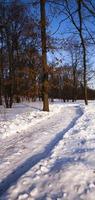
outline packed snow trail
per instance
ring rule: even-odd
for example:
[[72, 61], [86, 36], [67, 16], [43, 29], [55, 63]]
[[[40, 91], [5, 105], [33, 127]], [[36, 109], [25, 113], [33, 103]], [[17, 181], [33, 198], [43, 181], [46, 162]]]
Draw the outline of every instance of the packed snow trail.
[[[40, 177], [43, 173], [44, 174], [44, 178], [49, 175], [48, 174], [49, 168], [52, 168], [52, 164], [55, 160], [56, 159], [52, 159], [53, 151], [53, 150], [58, 148], [60, 142], [63, 141], [63, 138], [66, 132], [68, 132], [74, 125], [77, 119], [82, 115], [82, 111], [80, 107], [76, 105], [72, 106], [68, 105], [69, 106], [63, 106], [59, 112], [43, 120], [32, 127], [31, 126], [32, 131], [30, 131], [27, 133], [16, 135], [10, 138], [6, 138], [5, 141], [0, 142], [1, 163], [0, 168], [0, 177], [1, 181], [0, 186], [0, 195], [2, 200], [7, 199], [15, 200], [16, 199], [30, 199], [28, 198], [33, 199], [33, 195], [32, 195], [34, 192], [34, 196], [38, 195], [38, 199], [40, 199], [40, 190], [39, 193], [36, 187], [35, 177], [36, 177], [37, 185], [41, 183]], [[27, 177], [27, 172], [28, 174], [28, 183], [26, 178], [22, 185], [21, 181]], [[39, 171], [39, 163], [41, 168]], [[45, 196], [42, 198], [45, 199]]]

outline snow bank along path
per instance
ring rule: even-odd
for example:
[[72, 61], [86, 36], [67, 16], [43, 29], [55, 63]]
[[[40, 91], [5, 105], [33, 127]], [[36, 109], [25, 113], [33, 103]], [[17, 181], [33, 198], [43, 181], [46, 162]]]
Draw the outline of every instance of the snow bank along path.
[[27, 132], [14, 135], [11, 137], [7, 137], [4, 141], [0, 142], [1, 161], [0, 168], [0, 199], [3, 200], [19, 200], [23, 199], [30, 200], [59, 200], [63, 199], [68, 200], [95, 200], [95, 134], [95, 121], [95, 113], [93, 109], [94, 105], [90, 105], [87, 109], [83, 109], [80, 105], [76, 104], [69, 104], [65, 105], [59, 105], [60, 109], [59, 108], [57, 113], [52, 110], [53, 113], [47, 115], [42, 121], [38, 122], [32, 126], [32, 130]]
[[[75, 122], [75, 121], [80, 115], [81, 114], [79, 109], [76, 105], [74, 108], [71, 105], [69, 108], [64, 106], [60, 105], [60, 109], [56, 112], [55, 113], [50, 115], [45, 119], [41, 118], [44, 119], [35, 125], [37, 126], [32, 127], [32, 128], [31, 132], [26, 133], [18, 134], [12, 137], [7, 138], [1, 143], [0, 141], [1, 154], [0, 175], [1, 179], [0, 190], [0, 194], [5, 194], [6, 191], [26, 173], [29, 171], [43, 159], [44, 159], [51, 156], [52, 151], [54, 147], [58, 145], [59, 141], [63, 138], [64, 134], [72, 127]], [[16, 194], [13, 190], [14, 195], [18, 195], [18, 188]], [[15, 197], [11, 197], [12, 199], [17, 198]], [[13, 195], [11, 192], [10, 195], [12, 194]], [[22, 189], [23, 191], [23, 186]]]

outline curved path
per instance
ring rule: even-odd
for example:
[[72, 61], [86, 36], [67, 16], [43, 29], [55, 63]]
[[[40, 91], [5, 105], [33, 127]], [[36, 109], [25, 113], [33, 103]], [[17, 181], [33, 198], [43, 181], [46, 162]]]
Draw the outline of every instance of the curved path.
[[[0, 187], [0, 196], [2, 200], [7, 199], [16, 200], [25, 199], [29, 200], [36, 199], [49, 199], [48, 194], [54, 192], [51, 188], [51, 184], [54, 180], [51, 174], [53, 170], [53, 165], [59, 157], [57, 155], [57, 150], [61, 141], [63, 141], [65, 133], [66, 133], [73, 127], [77, 120], [82, 114], [80, 107], [76, 105], [74, 106], [67, 105], [62, 107], [60, 112], [53, 116], [49, 117], [41, 122], [32, 127], [31, 132], [26, 133], [14, 136], [5, 140], [4, 142], [0, 144], [0, 156], [1, 160], [0, 171], [0, 180], [1, 178]], [[59, 148], [58, 152], [61, 149]], [[61, 153], [60, 156], [61, 159]], [[56, 192], [56, 187], [55, 190]]]

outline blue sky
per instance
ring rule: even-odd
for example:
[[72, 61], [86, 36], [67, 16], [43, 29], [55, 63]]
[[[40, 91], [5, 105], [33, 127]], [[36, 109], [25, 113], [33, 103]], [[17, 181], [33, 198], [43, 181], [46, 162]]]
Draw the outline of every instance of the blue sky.
[[[79, 38], [77, 33], [78, 33], [75, 28], [72, 24], [69, 19], [66, 19], [67, 16], [61, 12], [61, 14], [57, 15], [56, 12], [54, 17], [51, 17], [50, 14], [50, 10], [49, 6], [46, 6], [46, 12], [47, 16], [51, 22], [48, 29], [50, 32], [52, 36], [52, 33], [55, 33], [54, 35], [53, 36], [54, 38], [65, 39], [72, 35], [72, 33], [75, 38]], [[70, 62], [70, 57], [68, 53], [66, 51], [62, 50], [63, 51], [55, 52], [55, 54], [56, 56], [63, 59], [63, 63], [68, 63], [69, 60]], [[86, 23], [89, 33], [91, 28], [92, 31], [95, 31], [95, 21], [94, 23], [95, 18], [91, 18], [86, 20]], [[94, 67], [95, 65], [95, 46], [93, 49], [91, 46], [89, 47], [90, 53], [89, 58], [93, 64]], [[56, 33], [54, 32], [56, 31], [59, 26], [59, 23], [63, 20], [65, 19], [65, 21], [61, 23], [60, 27]], [[49, 55], [49, 59], [52, 60], [55, 58], [51, 58], [55, 56], [50, 54], [48, 54]], [[74, 12], [75, 8], [73, 5], [73, 10]], [[93, 50], [93, 54], [92, 56], [92, 52]], [[86, 35], [88, 35], [87, 33]]]
[[[60, 21], [67, 18], [66, 17], [62, 12], [59, 15], [57, 12], [57, 8], [56, 6], [54, 11], [51, 6], [53, 4], [46, 4], [46, 15], [49, 21], [50, 22], [48, 27], [47, 29], [47, 33], [48, 33], [52, 36], [52, 34], [56, 31], [59, 26]], [[62, 23], [61, 23], [60, 27], [57, 32], [53, 36], [55, 39], [56, 40], [57, 38], [62, 39], [62, 38], [65, 39], [69, 37], [72, 33], [73, 32], [74, 37], [77, 37], [76, 30], [73, 25], [72, 26], [70, 22], [68, 19], [66, 20]], [[53, 53], [55, 54], [51, 54], [50, 51], [47, 55], [48, 57], [48, 61], [52, 62], [52, 60], [53, 62], [55, 57], [59, 58], [59, 60], [62, 59], [63, 63], [67, 63], [70, 62], [70, 56], [66, 51], [62, 50], [58, 50]], [[95, 32], [95, 23], [93, 19], [92, 19], [89, 21], [85, 23], [87, 23], [88, 30], [90, 30], [90, 28], [94, 30]], [[38, 6], [33, 10], [32, 11], [33, 13], [35, 9], [35, 13], [40, 20], [40, 6], [38, 3]], [[90, 59], [92, 63], [95, 63], [95, 54], [94, 55], [93, 56], [91, 52], [90, 57]], [[31, 3], [31, 0], [21, 0], [26, 3]], [[72, 9], [73, 10], [75, 10], [75, 6], [73, 4]], [[61, 12], [63, 8], [64, 7], [61, 7]], [[93, 50], [94, 54], [95, 52], [94, 51], [95, 47]], [[31, 6], [31, 5], [32, 4], [28, 5]], [[63, 47], [64, 49], [64, 44]], [[91, 50], [92, 51], [92, 47]], [[92, 23], [91, 21], [92, 20]]]

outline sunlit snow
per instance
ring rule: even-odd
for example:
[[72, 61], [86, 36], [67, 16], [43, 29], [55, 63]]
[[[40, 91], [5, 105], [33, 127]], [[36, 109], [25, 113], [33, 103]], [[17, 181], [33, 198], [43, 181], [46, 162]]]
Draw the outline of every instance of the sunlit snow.
[[42, 104], [38, 102], [32, 103], [26, 102], [14, 105], [13, 109], [8, 109], [6, 110], [1, 106], [0, 119], [0, 166], [0, 200], [69, 200], [95, 200], [95, 108], [95, 102], [89, 102], [89, 106], [84, 106], [84, 102], [69, 103], [65, 103], [56, 101], [50, 105], [50, 112], [42, 112]]

